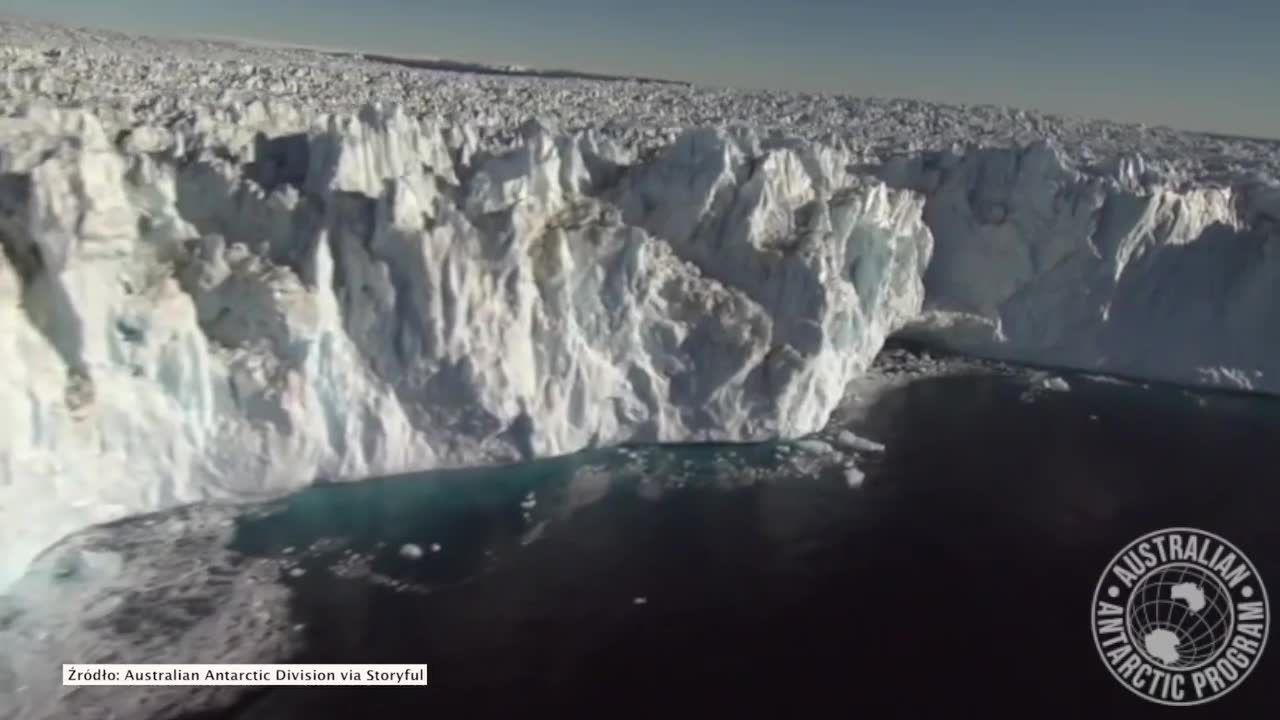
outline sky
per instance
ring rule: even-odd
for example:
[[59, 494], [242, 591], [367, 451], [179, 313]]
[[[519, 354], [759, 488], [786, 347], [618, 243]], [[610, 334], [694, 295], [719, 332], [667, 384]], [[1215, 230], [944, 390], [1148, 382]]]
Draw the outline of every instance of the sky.
[[0, 0], [0, 11], [84, 25], [155, 34], [216, 35], [322, 47], [678, 79], [719, 86], [847, 93], [866, 96], [918, 98], [960, 104], [1001, 104], [1060, 113], [1251, 136], [1280, 138], [1280, 47], [1275, 40], [1280, 21], [1280, 0], [687, 0]]

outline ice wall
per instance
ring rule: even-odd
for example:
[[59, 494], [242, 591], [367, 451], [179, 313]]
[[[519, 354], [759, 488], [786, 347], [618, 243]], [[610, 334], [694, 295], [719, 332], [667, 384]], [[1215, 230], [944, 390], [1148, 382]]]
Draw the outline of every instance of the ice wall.
[[85, 525], [199, 500], [266, 498], [321, 479], [352, 479], [412, 469], [503, 461], [628, 441], [757, 440], [820, 430], [848, 382], [866, 367], [887, 336], [919, 312], [932, 241], [921, 217], [923, 197], [851, 170], [854, 158], [817, 146], [724, 131], [690, 131], [644, 162], [593, 133], [564, 134], [531, 122], [506, 152], [482, 152], [470, 130], [412, 118], [397, 109], [368, 107], [353, 116], [307, 117], [255, 107], [195, 118], [185, 131], [143, 125], [109, 139], [93, 113], [37, 107], [0, 121], [0, 355], [0, 417], [0, 585], [15, 577], [40, 548]]
[[1142, 156], [1121, 158], [1105, 168], [1075, 168], [1052, 145], [1040, 142], [1023, 148], [928, 154], [888, 165], [882, 173], [894, 186], [914, 188], [929, 196], [923, 217], [935, 236], [935, 255], [926, 275], [926, 313], [906, 332], [961, 351], [1008, 359], [1095, 370], [1183, 383], [1280, 393], [1280, 186], [1266, 182], [1200, 186], [1169, 181], [1148, 170]]

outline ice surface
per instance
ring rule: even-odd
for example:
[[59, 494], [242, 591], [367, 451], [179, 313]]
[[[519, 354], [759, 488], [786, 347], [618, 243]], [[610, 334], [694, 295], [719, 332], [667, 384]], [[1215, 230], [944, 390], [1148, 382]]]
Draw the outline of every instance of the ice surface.
[[237, 128], [234, 122], [269, 117], [294, 125], [305, 107], [350, 114], [369, 102], [400, 102], [412, 116], [437, 116], [469, 126], [486, 142], [509, 142], [530, 117], [543, 118], [570, 132], [594, 129], [645, 156], [670, 144], [683, 128], [703, 126], [750, 127], [847, 148], [874, 164], [907, 165], [939, 152], [976, 146], [1010, 149], [1050, 138], [1075, 165], [1097, 172], [1166, 183], [1234, 184], [1251, 178], [1280, 178], [1280, 157], [1274, 141], [1186, 133], [1167, 128], [1067, 117], [997, 106], [953, 106], [908, 99], [875, 99], [823, 94], [732, 90], [688, 85], [531, 78], [433, 71], [302, 49], [250, 46], [226, 41], [158, 39], [0, 19], [6, 77], [0, 85], [0, 97], [11, 107], [38, 96], [79, 104], [94, 110], [112, 133], [131, 130], [129, 142], [140, 148], [163, 147], [175, 139], [165, 129], [141, 130], [159, 118], [221, 137], [253, 141], [254, 128]]
[[0, 586], [11, 580], [43, 546], [85, 525], [196, 501], [269, 498], [321, 479], [346, 480], [413, 469], [496, 462], [624, 442], [795, 439], [820, 430], [889, 336], [902, 331], [947, 347], [984, 355], [1179, 381], [1280, 391], [1276, 278], [1280, 271], [1280, 152], [1276, 144], [1046, 116], [1014, 110], [648, 84], [447, 73], [300, 50], [143, 38], [5, 21], [0, 27], [0, 353], [9, 360], [0, 367]]

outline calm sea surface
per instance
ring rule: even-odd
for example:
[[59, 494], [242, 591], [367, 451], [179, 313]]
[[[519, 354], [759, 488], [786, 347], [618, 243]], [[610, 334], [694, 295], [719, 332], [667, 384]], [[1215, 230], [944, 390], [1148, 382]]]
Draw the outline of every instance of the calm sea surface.
[[[1280, 581], [1280, 401], [1119, 384], [1066, 374], [1073, 390], [1027, 396], [1025, 378], [973, 375], [920, 381], [885, 395], [855, 430], [888, 445], [886, 454], [865, 461], [866, 483], [851, 489], [836, 466], [798, 472], [785, 446], [640, 448], [597, 452], [508, 468], [427, 474], [307, 490], [270, 515], [246, 518], [235, 544], [250, 555], [301, 554], [293, 613], [306, 626], [307, 650], [295, 662], [409, 662], [430, 664], [429, 688], [277, 688], [254, 694], [219, 718], [508, 717], [549, 711], [572, 717], [774, 714], [781, 717], [989, 717], [1004, 710], [1026, 718], [1280, 717], [1280, 648], [1271, 648], [1242, 687], [1208, 706], [1177, 710], [1146, 704], [1113, 681], [1092, 644], [1089, 609], [1097, 577], [1115, 552], [1142, 533], [1168, 526], [1193, 526], [1222, 534], [1249, 555], [1277, 594]], [[366, 560], [350, 574], [331, 571], [348, 556]], [[420, 559], [401, 556], [405, 543], [422, 550]]]

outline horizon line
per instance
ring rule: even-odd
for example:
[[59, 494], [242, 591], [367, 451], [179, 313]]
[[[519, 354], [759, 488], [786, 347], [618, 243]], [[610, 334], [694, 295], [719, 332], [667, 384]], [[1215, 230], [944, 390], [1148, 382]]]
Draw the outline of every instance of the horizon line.
[[[747, 93], [758, 92], [825, 96], [893, 102], [915, 102], [958, 110], [985, 108], [1031, 112], [1047, 118], [1108, 123], [1116, 126], [1190, 134], [1220, 139], [1271, 144], [1280, 143], [1280, 136], [1260, 136], [1222, 131], [1197, 129], [1117, 119], [1095, 115], [1082, 115], [1050, 111], [1035, 107], [997, 102], [963, 103], [938, 100], [920, 96], [863, 94], [840, 90], [806, 91], [772, 87], [748, 87], [725, 83], [707, 83], [668, 77], [606, 73], [568, 68], [555, 68], [516, 64], [498, 64], [485, 61], [317, 44], [284, 41], [249, 35], [237, 36], [216, 33], [170, 32], [147, 32], [65, 22], [0, 10], [0, 21], [9, 19], [48, 24], [81, 31], [106, 32], [155, 40], [182, 40], [212, 42], [260, 48], [284, 49], [360, 58], [371, 63], [401, 65], [412, 69], [463, 74], [467, 73], [538, 79], [575, 79], [600, 82], [632, 82], [677, 85], [692, 88], [735, 91]], [[423, 64], [432, 62], [457, 67], [433, 67]]]

